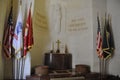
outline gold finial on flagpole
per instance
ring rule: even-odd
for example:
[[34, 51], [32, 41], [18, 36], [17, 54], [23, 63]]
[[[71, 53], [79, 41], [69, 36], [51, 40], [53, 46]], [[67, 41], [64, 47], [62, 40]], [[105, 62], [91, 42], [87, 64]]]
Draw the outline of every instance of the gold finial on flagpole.
[[13, 7], [13, 0], [11, 0], [11, 4]]
[[107, 18], [107, 13], [105, 11], [105, 20], [107, 19], [106, 16]]
[[97, 16], [99, 17], [99, 12], [97, 12]]
[[111, 15], [109, 13], [108, 15], [108, 20], [110, 20], [111, 19]]
[[22, 5], [22, 0], [20, 0], [20, 5]]
[[30, 4], [30, 10], [32, 6], [32, 1]]

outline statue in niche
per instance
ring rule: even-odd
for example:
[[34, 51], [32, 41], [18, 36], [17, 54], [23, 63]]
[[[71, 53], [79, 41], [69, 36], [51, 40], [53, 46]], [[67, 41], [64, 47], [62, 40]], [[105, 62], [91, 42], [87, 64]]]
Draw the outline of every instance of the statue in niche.
[[[55, 30], [58, 36], [60, 34], [61, 30], [62, 11], [61, 11], [61, 5], [60, 4], [57, 4], [55, 5], [55, 12], [56, 14], [55, 14], [55, 22], [54, 22], [55, 26], [54, 27], [55, 27]], [[56, 23], [55, 23], [56, 22]]]

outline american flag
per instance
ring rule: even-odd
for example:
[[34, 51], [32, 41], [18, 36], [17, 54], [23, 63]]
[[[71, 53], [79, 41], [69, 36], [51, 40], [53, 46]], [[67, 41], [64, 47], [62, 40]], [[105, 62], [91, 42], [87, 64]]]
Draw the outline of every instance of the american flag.
[[7, 58], [11, 58], [12, 48], [12, 44], [13, 32], [14, 28], [13, 25], [13, 20], [12, 15], [13, 17], [12, 10], [12, 5], [11, 8], [7, 22], [7, 25], [4, 30], [3, 44], [3, 49], [5, 54]]
[[100, 58], [102, 58], [102, 52], [103, 54], [102, 45], [102, 39], [100, 26], [99, 16], [97, 16], [98, 25], [97, 36], [97, 53]]

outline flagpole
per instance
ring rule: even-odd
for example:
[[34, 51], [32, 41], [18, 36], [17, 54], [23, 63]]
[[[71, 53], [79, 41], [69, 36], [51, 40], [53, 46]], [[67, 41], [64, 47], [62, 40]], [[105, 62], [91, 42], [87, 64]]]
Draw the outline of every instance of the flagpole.
[[[22, 0], [19, 0], [19, 9], [18, 13], [17, 22], [15, 27], [14, 34], [15, 36], [13, 36], [13, 47], [15, 50], [14, 64], [14, 78], [16, 79], [20, 79], [21, 73], [21, 65], [22, 61], [21, 63], [21, 58], [22, 52], [21, 54], [22, 50], [21, 47], [22, 49], [21, 41], [22, 41], [21, 37], [22, 39], [22, 32], [21, 34], [22, 28], [21, 30], [22, 26], [22, 15], [21, 10]], [[15, 35], [16, 37], [17, 35], [18, 39], [16, 39]], [[20, 28], [18, 29], [17, 27], [18, 27]], [[18, 34], [17, 31], [17, 29], [18, 30]], [[19, 25], [20, 26], [18, 26], [18, 25]], [[17, 46], [17, 44], [18, 44], [18, 45]]]
[[12, 56], [12, 79], [14, 79], [15, 72], [14, 67], [15, 69], [14, 64], [14, 56]]
[[100, 76], [100, 80], [102, 80], [102, 77], [101, 79], [102, 75], [101, 77], [102, 71], [102, 61], [100, 57], [99, 59], [99, 64]]
[[22, 61], [21, 72], [21, 77], [20, 75], [21, 79], [23, 79], [24, 71], [25, 61], [25, 57], [22, 57]]
[[30, 4], [30, 10], [32, 6], [32, 1]]
[[[24, 74], [25, 76], [24, 70], [25, 72], [24, 68], [25, 70], [25, 61], [28, 56], [25, 54], [24, 53], [24, 48], [22, 52], [23, 53], [22, 58], [22, 62], [21, 75], [21, 79], [24, 79]], [[23, 35], [23, 47], [25, 47], [24, 44], [24, 37], [26, 36]], [[31, 10], [32, 2], [30, 4], [30, 9], [29, 12]], [[22, 33], [25, 34], [27, 33], [25, 32], [24, 32]], [[27, 22], [25, 26], [26, 28]], [[24, 29], [24, 31], [25, 31], [25, 27]], [[27, 11], [27, 10], [26, 9], [26, 11]], [[29, 14], [28, 13], [28, 15], [29, 15]], [[28, 54], [28, 51], [27, 52]]]
[[106, 74], [106, 59], [104, 57], [103, 62], [103, 78], [105, 78]]
[[[12, 66], [12, 77], [10, 78], [14, 79], [14, 73], [15, 75], [14, 70], [14, 58], [12, 44], [11, 46], [11, 54], [12, 52], [11, 56]], [[11, 45], [12, 43], [13, 33], [13, 31], [11, 31], [11, 36], [12, 34], [11, 41]], [[11, 8], [13, 8], [13, 0], [11, 0]], [[12, 21], [12, 23], [13, 23], [13, 22]], [[13, 24], [12, 25], [13, 27]]]
[[[23, 79], [23, 75], [24, 71], [23, 73], [24, 66], [23, 68], [24, 63], [23, 59], [24, 61], [23, 57], [24, 51], [23, 50], [24, 46], [23, 45], [24, 45], [24, 41], [23, 32], [22, 33], [22, 39], [23, 43], [22, 44], [23, 47], [21, 53], [21, 66], [20, 73], [21, 71], [20, 75], [20, 79]], [[22, 0], [20, 0], [20, 6], [22, 6]], [[22, 27], [22, 30], [24, 30], [24, 27]]]
[[[17, 79], [18, 77], [18, 62], [15, 56], [15, 65], [14, 63], [15, 69], [15, 75], [14, 79]], [[16, 66], [16, 64], [17, 64], [17, 65]]]
[[[19, 79], [23, 79], [21, 77], [22, 76], [22, 72], [20, 70], [22, 70], [22, 53], [23, 53], [23, 49], [21, 50], [21, 58], [19, 59]], [[20, 0], [20, 10], [22, 5], [22, 0]], [[20, 61], [21, 61], [21, 64], [20, 64]], [[22, 37], [23, 40], [23, 37]], [[20, 60], [21, 59], [21, 60]]]

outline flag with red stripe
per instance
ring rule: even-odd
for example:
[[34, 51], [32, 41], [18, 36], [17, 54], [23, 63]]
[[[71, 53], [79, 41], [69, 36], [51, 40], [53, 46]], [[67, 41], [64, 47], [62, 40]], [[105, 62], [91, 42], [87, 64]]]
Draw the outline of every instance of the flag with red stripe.
[[102, 58], [102, 52], [103, 54], [102, 45], [102, 39], [100, 26], [99, 16], [97, 16], [98, 25], [97, 36], [97, 53], [100, 58]]
[[26, 24], [24, 31], [24, 51], [23, 56], [26, 56], [28, 50], [29, 51], [30, 50], [33, 44], [33, 34], [32, 21], [31, 13], [31, 9], [30, 7], [27, 19]]
[[12, 47], [11, 48], [12, 44], [13, 30], [14, 29], [13, 26], [13, 20], [12, 15], [13, 17], [12, 10], [12, 5], [11, 8], [7, 22], [7, 25], [4, 30], [3, 44], [3, 49], [5, 54], [7, 58], [11, 58], [11, 52], [12, 50], [11, 51]]

